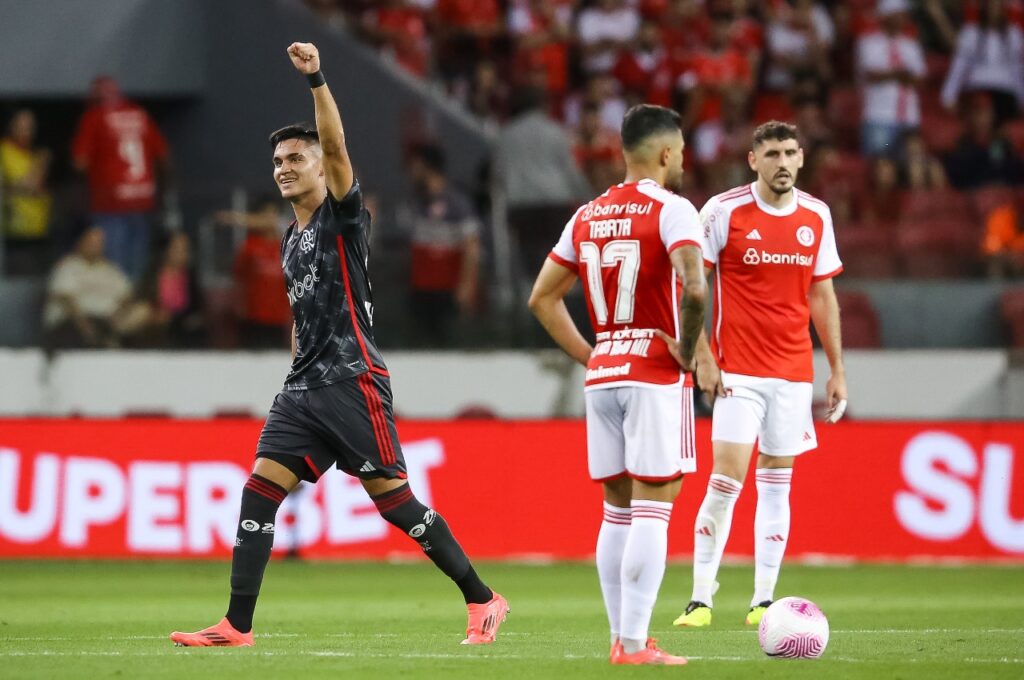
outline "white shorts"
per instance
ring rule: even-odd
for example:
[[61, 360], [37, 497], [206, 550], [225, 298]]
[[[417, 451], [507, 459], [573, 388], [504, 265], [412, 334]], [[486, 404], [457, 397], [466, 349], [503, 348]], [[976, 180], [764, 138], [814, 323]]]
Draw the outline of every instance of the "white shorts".
[[808, 382], [793, 382], [777, 378], [763, 378], [723, 372], [721, 376], [727, 396], [717, 398], [714, 405], [712, 431], [712, 441], [752, 444], [759, 439], [759, 452], [771, 456], [795, 456], [817, 447], [817, 443], [812, 414], [813, 385]]
[[692, 387], [681, 382], [675, 385], [642, 387], [633, 385], [590, 390], [585, 393], [589, 473], [594, 481], [607, 481], [624, 476], [648, 482], [671, 481], [696, 470], [696, 449], [695, 444]]

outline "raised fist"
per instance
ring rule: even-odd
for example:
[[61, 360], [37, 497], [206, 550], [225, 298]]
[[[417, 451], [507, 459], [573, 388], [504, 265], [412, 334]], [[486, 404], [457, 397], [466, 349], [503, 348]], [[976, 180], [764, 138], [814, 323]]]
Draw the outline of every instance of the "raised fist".
[[313, 74], [320, 70], [320, 63], [318, 50], [312, 43], [301, 43], [295, 42], [288, 47], [287, 51], [292, 62], [296, 69], [303, 74]]

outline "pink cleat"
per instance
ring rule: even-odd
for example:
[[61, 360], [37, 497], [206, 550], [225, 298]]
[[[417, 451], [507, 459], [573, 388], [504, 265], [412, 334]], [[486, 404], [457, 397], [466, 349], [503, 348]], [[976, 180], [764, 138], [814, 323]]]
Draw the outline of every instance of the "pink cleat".
[[170, 638], [177, 646], [198, 647], [219, 646], [250, 647], [255, 645], [252, 631], [245, 633], [238, 632], [229, 622], [227, 618], [223, 618], [218, 624], [194, 633], [172, 632]]
[[467, 606], [468, 614], [467, 637], [460, 643], [466, 645], [489, 644], [494, 642], [500, 625], [504, 622], [510, 610], [506, 599], [495, 591], [491, 600], [483, 604], [472, 603]]
[[658, 648], [655, 639], [649, 638], [645, 649], [632, 654], [627, 654], [619, 641], [613, 646], [610, 663], [614, 665], [685, 665], [689, 661], [684, 657], [669, 654]]

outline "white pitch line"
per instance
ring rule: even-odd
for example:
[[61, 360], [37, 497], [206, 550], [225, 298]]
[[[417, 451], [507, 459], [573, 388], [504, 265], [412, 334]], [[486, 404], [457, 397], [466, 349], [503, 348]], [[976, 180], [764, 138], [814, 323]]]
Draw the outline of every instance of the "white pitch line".
[[[848, 629], [832, 630], [831, 633], [836, 634], [870, 634], [874, 633], [891, 634], [963, 634], [967, 633], [986, 634], [1019, 634], [1024, 633], [1024, 628], [1004, 628], [982, 629], [952, 628], [930, 628], [928, 629]], [[749, 631], [752, 633], [756, 631]]]
[[[337, 651], [304, 652], [303, 651], [255, 651], [250, 654], [258, 656], [360, 658], [440, 659], [480, 661], [565, 659], [570, 660], [604, 660], [604, 655], [575, 655], [569, 654], [561, 656], [485, 655], [442, 653], [368, 653]], [[0, 657], [156, 657], [167, 658], [170, 650], [162, 651], [153, 650], [132, 652], [112, 651], [84, 651], [67, 652], [41, 651], [22, 651], [0, 652]], [[1024, 664], [1024, 658], [1009, 657], [989, 658], [970, 657], [947, 662], [953, 664]], [[772, 661], [758, 657], [722, 656], [689, 656], [689, 660], [698, 661], [747, 662], [756, 661], [774, 663], [784, 663], [781, 659]], [[827, 656], [823, 660], [847, 663], [894, 663], [888, 659], [860, 659], [849, 657]], [[913, 658], [900, 660], [895, 663], [917, 663], [934, 661]]]
[[[1024, 628], [994, 628], [986, 629], [952, 628], [904, 629], [888, 628], [890, 629], [836, 629], [830, 632], [835, 635], [904, 634], [908, 635], [925, 634], [1024, 634]], [[0, 636], [0, 643], [19, 642], [130, 641], [165, 640], [169, 637], [165, 635], [130, 635], [124, 636], [81, 637], [59, 636]], [[332, 633], [320, 635], [304, 635], [297, 633], [264, 633], [254, 635], [258, 639], [293, 638], [305, 637], [314, 639], [319, 637], [352, 639], [368, 637], [381, 639], [405, 637], [407, 634], [391, 633], [358, 634], [354, 633]], [[699, 632], [704, 635], [734, 635], [751, 636], [756, 635], [757, 631], [751, 630], [704, 630]], [[539, 636], [539, 633], [511, 631], [502, 633], [502, 637], [522, 637]], [[434, 633], [435, 636], [450, 636], [446, 633]]]
[[[85, 641], [122, 641], [145, 640], [168, 640], [170, 635], [127, 635], [123, 636], [81, 637], [42, 636], [38, 637], [0, 636], [0, 643], [9, 642], [48, 642]], [[301, 637], [296, 633], [266, 633], [254, 635], [257, 639], [274, 638], [290, 638]]]

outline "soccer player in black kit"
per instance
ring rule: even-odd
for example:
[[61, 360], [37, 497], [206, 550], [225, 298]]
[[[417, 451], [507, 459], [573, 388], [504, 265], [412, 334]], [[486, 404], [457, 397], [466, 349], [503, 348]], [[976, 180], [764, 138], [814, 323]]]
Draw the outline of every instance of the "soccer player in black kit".
[[253, 646], [252, 619], [265, 568], [271, 556], [276, 510], [301, 479], [314, 482], [332, 465], [359, 478], [383, 518], [416, 540], [433, 563], [460, 587], [468, 607], [467, 645], [492, 643], [508, 611], [508, 602], [481, 581], [441, 515], [420, 503], [411, 491], [393, 417], [391, 392], [387, 369], [375, 344], [372, 326], [372, 297], [366, 268], [370, 223], [345, 145], [341, 116], [322, 74], [315, 45], [295, 42], [287, 50], [295, 69], [307, 76], [315, 103], [316, 129], [300, 125], [289, 126], [272, 133], [274, 176], [283, 197], [291, 202], [296, 218], [283, 238], [281, 256], [294, 320], [293, 361], [283, 389], [275, 399], [259, 439], [254, 469], [244, 488], [231, 570], [231, 594], [227, 614], [218, 624], [194, 633], [173, 632], [170, 639], [180, 646]]

